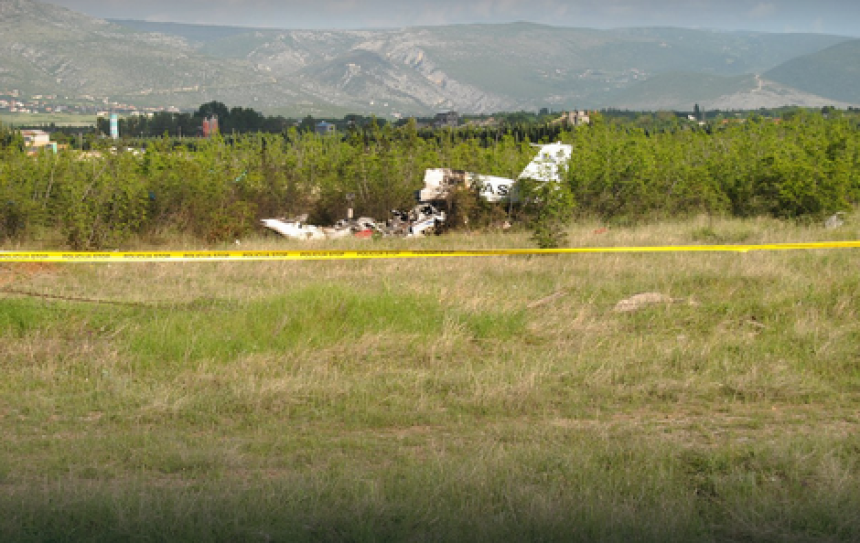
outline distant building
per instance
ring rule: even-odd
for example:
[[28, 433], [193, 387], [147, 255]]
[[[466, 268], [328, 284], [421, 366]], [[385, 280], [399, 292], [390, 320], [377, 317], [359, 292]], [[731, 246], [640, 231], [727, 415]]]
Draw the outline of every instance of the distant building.
[[42, 147], [50, 145], [50, 136], [47, 132], [40, 130], [23, 130], [21, 133], [27, 147]]
[[460, 122], [459, 114], [454, 111], [450, 111], [445, 113], [440, 113], [435, 116], [433, 124], [435, 128], [451, 127], [455, 127], [459, 126]]
[[567, 124], [572, 126], [590, 125], [590, 119], [589, 115], [587, 111], [580, 110], [578, 111], [572, 111], [567, 113], [564, 119]]
[[47, 149], [49, 149], [55, 153], [57, 152], [57, 144], [50, 141], [50, 136], [47, 132], [40, 130], [23, 130], [21, 134], [24, 140], [27, 153], [31, 155], [36, 154], [40, 151]]
[[219, 132], [218, 116], [213, 116], [212, 117], [204, 119], [202, 123], [202, 130], [204, 138], [209, 138], [213, 136]]
[[335, 125], [324, 121], [322, 121], [315, 125], [315, 133], [322, 136], [334, 134], [335, 130]]

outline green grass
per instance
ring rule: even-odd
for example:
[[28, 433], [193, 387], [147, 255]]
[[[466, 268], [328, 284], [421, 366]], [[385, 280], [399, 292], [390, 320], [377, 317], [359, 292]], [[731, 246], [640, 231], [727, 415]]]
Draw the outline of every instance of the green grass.
[[280, 353], [298, 349], [316, 350], [333, 347], [346, 341], [356, 341], [368, 335], [397, 335], [413, 337], [413, 341], [427, 341], [441, 334], [447, 321], [462, 326], [474, 339], [483, 339], [500, 335], [511, 336], [523, 332], [521, 313], [499, 314], [485, 311], [475, 315], [455, 310], [446, 311], [438, 301], [427, 297], [405, 296], [388, 291], [368, 292], [335, 284], [301, 287], [283, 295], [242, 304], [215, 301], [203, 303], [193, 303], [170, 312], [153, 311], [144, 319], [145, 323], [129, 336], [130, 351], [156, 366], [167, 360], [185, 360], [216, 359], [225, 363], [233, 362], [242, 355], [265, 353]]
[[0, 122], [8, 126], [34, 126], [54, 124], [58, 126], [95, 126], [97, 118], [93, 115], [88, 115], [68, 113], [13, 113], [5, 112], [0, 115]]
[[[0, 541], [850, 541], [860, 539], [860, 293], [856, 250], [734, 254], [630, 254], [383, 261], [69, 265], [2, 265], [0, 287], [46, 295], [2, 294], [0, 304]], [[598, 232], [599, 225], [583, 224], [570, 229], [573, 246], [796, 242], [859, 237], [854, 223], [837, 231], [765, 220], [743, 222], [714, 220], [671, 223]], [[375, 247], [476, 248], [528, 246], [524, 233], [381, 241]], [[641, 292], [661, 292], [674, 300], [627, 313], [613, 311], [617, 302]], [[245, 240], [248, 249], [299, 246], [286, 241]]]

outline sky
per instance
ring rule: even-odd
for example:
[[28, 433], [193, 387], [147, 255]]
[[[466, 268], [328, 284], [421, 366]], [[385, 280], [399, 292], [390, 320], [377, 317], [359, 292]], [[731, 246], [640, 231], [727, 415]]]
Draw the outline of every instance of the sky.
[[609, 28], [659, 26], [728, 30], [748, 30], [770, 32], [812, 32], [860, 37], [860, 0], [498, 0], [41, 0], [100, 18], [106, 18], [287, 29], [359, 29], [473, 23], [530, 22], [570, 27]]

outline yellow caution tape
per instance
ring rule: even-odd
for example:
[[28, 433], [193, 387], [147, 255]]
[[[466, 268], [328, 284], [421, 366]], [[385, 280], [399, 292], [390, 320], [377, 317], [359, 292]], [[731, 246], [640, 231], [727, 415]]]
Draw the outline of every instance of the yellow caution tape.
[[18, 252], [14, 251], [0, 252], [0, 262], [67, 262], [90, 263], [144, 262], [260, 261], [331, 260], [436, 258], [459, 257], [538, 255], [594, 254], [599, 253], [666, 253], [689, 252], [734, 252], [838, 249], [860, 248], [860, 241], [838, 241], [834, 242], [797, 243], [753, 245], [702, 245], [680, 246], [610, 247], [586, 247], [543, 249], [442, 250], [304, 250], [282, 251], [175, 251], [153, 252]]

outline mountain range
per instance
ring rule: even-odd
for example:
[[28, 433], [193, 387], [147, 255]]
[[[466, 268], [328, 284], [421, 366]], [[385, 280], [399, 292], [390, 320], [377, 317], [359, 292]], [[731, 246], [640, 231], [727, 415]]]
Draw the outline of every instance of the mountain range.
[[273, 30], [99, 19], [33, 0], [0, 0], [0, 91], [13, 88], [25, 95], [55, 95], [107, 104], [190, 108], [215, 99], [231, 106], [252, 107], [269, 114], [328, 115], [351, 113], [422, 115], [451, 109], [470, 114], [517, 110], [595, 108], [691, 110], [695, 103], [706, 109], [750, 109], [794, 105], [811, 107], [860, 105], [860, 40], [841, 36], [814, 34], [779, 34], [663, 28], [601, 30], [553, 27], [533, 24], [464, 25], [375, 30]]

